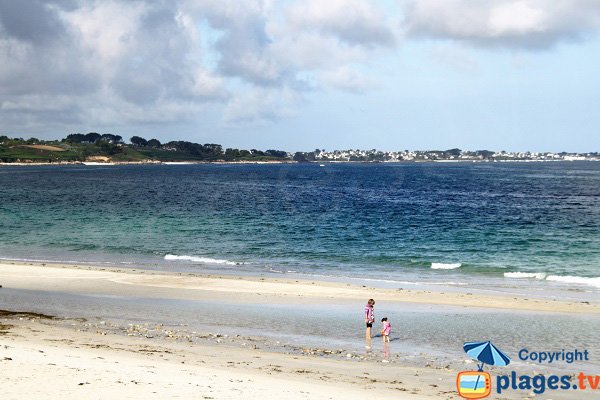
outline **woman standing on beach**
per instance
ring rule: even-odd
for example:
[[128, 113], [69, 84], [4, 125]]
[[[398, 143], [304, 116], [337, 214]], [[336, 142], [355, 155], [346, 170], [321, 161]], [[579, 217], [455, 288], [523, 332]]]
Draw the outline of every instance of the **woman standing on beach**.
[[365, 307], [365, 312], [366, 334], [366, 338], [367, 342], [370, 342], [371, 336], [371, 331], [373, 324], [375, 320], [374, 311], [374, 307], [375, 303], [374, 299], [369, 299], [367, 304]]

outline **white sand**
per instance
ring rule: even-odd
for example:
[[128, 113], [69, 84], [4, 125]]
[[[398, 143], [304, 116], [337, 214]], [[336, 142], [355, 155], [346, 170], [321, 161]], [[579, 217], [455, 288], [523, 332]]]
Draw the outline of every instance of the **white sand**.
[[0, 385], [3, 399], [190, 399], [350, 399], [430, 398], [441, 390], [423, 390], [436, 381], [436, 386], [446, 385], [452, 391], [453, 375], [446, 372], [440, 377], [429, 377], [424, 381], [417, 380], [415, 370], [393, 366], [377, 368], [357, 362], [316, 359], [245, 349], [224, 348], [176, 343], [157, 343], [149, 339], [96, 334], [67, 329], [34, 318], [10, 322], [15, 324], [6, 335], [0, 337]]
[[[439, 366], [408, 367], [401, 364], [328, 358], [279, 353], [253, 349], [125, 336], [81, 328], [83, 323], [74, 321], [71, 327], [53, 321], [36, 318], [0, 317], [0, 325], [13, 325], [0, 334], [0, 386], [3, 399], [281, 399], [388, 399], [457, 398], [455, 387], [456, 372]], [[4, 289], [22, 289], [94, 294], [179, 299], [246, 302], [315, 303], [361, 300], [372, 296], [375, 289], [337, 283], [237, 277], [210, 277], [93, 267], [22, 265], [7, 263], [0, 265], [0, 309], [14, 309], [1, 299]], [[377, 299], [395, 302], [411, 302], [497, 309], [512, 309], [595, 314], [600, 313], [600, 305], [507, 296], [490, 296], [408, 290], [376, 289]], [[514, 392], [503, 398], [522, 398], [523, 392]], [[569, 398], [558, 392], [553, 398]]]

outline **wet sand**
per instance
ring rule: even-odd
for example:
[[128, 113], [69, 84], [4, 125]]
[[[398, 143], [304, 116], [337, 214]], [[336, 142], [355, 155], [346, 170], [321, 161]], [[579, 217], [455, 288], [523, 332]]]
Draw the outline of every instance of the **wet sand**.
[[16, 289], [47, 290], [76, 293], [196, 300], [219, 300], [230, 301], [233, 297], [237, 301], [292, 303], [304, 302], [335, 303], [340, 301], [355, 300], [363, 301], [371, 297], [376, 297], [378, 301], [415, 303], [493, 309], [555, 312], [577, 314], [600, 314], [600, 303], [597, 296], [591, 301], [567, 301], [554, 298], [548, 299], [510, 295], [488, 295], [469, 293], [403, 289], [388, 289], [349, 284], [311, 280], [224, 276], [158, 272], [154, 271], [105, 267], [47, 264], [32, 264], [2, 263], [0, 267], [0, 284]]
[[[0, 381], [7, 399], [34, 398], [154, 398], [259, 399], [284, 398], [288, 399], [423, 398], [456, 398], [455, 379], [457, 371], [475, 367], [464, 356], [451, 365], [427, 356], [415, 359], [401, 353], [386, 355], [379, 338], [373, 338], [373, 352], [337, 349], [329, 343], [310, 347], [282, 345], [277, 350], [274, 339], [196, 331], [159, 324], [127, 324], [77, 316], [54, 318], [38, 314], [0, 313]], [[493, 296], [456, 292], [385, 289], [329, 282], [251, 277], [215, 276], [87, 266], [57, 265], [24, 265], [5, 263], [0, 265], [0, 309], [24, 311], [19, 304], [9, 304], [7, 293], [22, 291], [42, 291], [50, 296], [67, 293], [99, 296], [99, 300], [116, 297], [128, 303], [132, 298], [151, 299], [210, 301], [216, 303], [267, 305], [275, 303], [292, 307], [311, 307], [318, 305], [362, 302], [370, 297], [389, 303], [468, 308], [478, 313], [519, 310], [542, 311], [551, 315], [565, 313], [596, 318], [600, 311], [598, 302], [574, 302], [510, 296]], [[503, 393], [503, 398], [523, 398], [524, 392]], [[553, 393], [553, 398], [571, 398], [565, 393]]]
[[440, 370], [434, 375], [422, 369], [394, 366], [383, 363], [370, 363], [273, 353], [249, 346], [245, 348], [235, 348], [224, 343], [226, 339], [214, 337], [211, 344], [188, 343], [175, 340], [155, 340], [141, 336], [117, 336], [106, 331], [87, 330], [85, 321], [68, 321], [71, 327], [65, 327], [54, 321], [24, 314], [2, 318], [11, 324], [0, 338], [2, 345], [0, 349], [0, 384], [3, 388], [3, 399], [40, 398], [79, 399], [83, 398], [158, 399], [172, 398], [237, 399], [243, 397], [249, 399], [361, 399], [365, 397], [376, 399], [402, 398], [440, 398], [453, 389], [443, 387], [452, 382], [453, 376], [450, 371]]

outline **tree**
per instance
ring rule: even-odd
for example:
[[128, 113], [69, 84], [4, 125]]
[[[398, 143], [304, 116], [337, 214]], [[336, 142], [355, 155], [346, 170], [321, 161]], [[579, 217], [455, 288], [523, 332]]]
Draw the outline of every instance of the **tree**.
[[155, 148], [160, 148], [161, 146], [161, 142], [158, 140], [153, 138], [153, 139], [148, 140], [147, 145], [147, 146]]
[[65, 141], [73, 143], [81, 143], [85, 141], [86, 135], [80, 134], [82, 133], [78, 133], [74, 134], [70, 134], [66, 137]]
[[272, 156], [270, 157], [285, 158], [287, 157], [287, 152], [278, 150], [267, 150], [266, 152], [265, 150], [265, 155]]
[[232, 161], [238, 158], [240, 158], [240, 152], [238, 149], [228, 148], [225, 151], [224, 155], [224, 159], [227, 161]]
[[293, 160], [299, 162], [307, 162], [306, 155], [300, 151], [297, 151], [294, 155]]
[[136, 146], [143, 147], [147, 146], [148, 144], [147, 140], [141, 137], [137, 136], [134, 136], [130, 138], [131, 143]]
[[101, 153], [105, 154], [106, 155], [114, 155], [114, 154], [123, 152], [123, 148], [109, 143], [105, 141], [99, 141], [98, 144], [100, 148]]
[[447, 150], [444, 152], [452, 156], [456, 156], [457, 157], [461, 155], [461, 150], [457, 148], [452, 149], [448, 150]]
[[84, 134], [84, 139], [83, 141], [88, 143], [93, 144], [97, 142], [100, 139], [101, 135], [95, 132], [91, 132], [85, 135]]
[[123, 142], [123, 140], [121, 136], [120, 135], [104, 134], [98, 139], [112, 144], [122, 144]]
[[488, 159], [492, 157], [494, 153], [493, 151], [483, 150], [478, 150], [476, 153], [477, 155], [482, 157], [484, 159]]
[[315, 161], [315, 154], [312, 152], [307, 152], [309, 153], [303, 152], [296, 152], [293, 157], [293, 160], [299, 162], [306, 162]]
[[202, 147], [202, 154], [208, 158], [212, 158], [214, 159], [221, 158], [223, 155], [223, 150], [221, 145], [217, 144], [203, 144], [205, 145], [200, 147]]

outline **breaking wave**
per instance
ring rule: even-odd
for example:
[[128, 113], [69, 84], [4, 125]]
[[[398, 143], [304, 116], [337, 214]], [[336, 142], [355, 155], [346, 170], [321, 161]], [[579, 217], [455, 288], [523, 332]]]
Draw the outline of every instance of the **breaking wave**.
[[462, 264], [460, 263], [432, 263], [431, 265], [431, 269], [451, 270], [460, 268]]
[[238, 265], [243, 263], [234, 262], [229, 260], [221, 259], [217, 259], [206, 257], [202, 257], [183, 255], [176, 255], [168, 254], [164, 256], [164, 260], [179, 261], [187, 261], [205, 264], [211, 264], [234, 265]]
[[504, 277], [508, 278], [512, 278], [523, 279], [532, 278], [540, 280], [542, 280], [546, 278], [546, 274], [544, 273], [540, 273], [520, 272], [504, 272]]
[[588, 277], [566, 276], [555, 275], [551, 275], [546, 278], [546, 280], [551, 281], [567, 283], [573, 283], [577, 284], [588, 285], [596, 287], [600, 287], [600, 277], [592, 278]]

